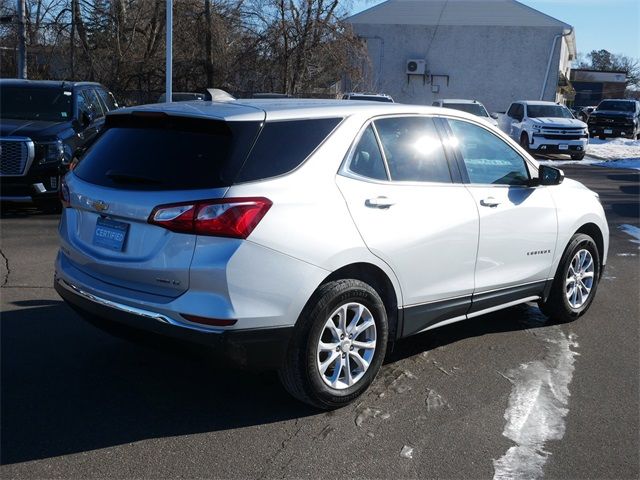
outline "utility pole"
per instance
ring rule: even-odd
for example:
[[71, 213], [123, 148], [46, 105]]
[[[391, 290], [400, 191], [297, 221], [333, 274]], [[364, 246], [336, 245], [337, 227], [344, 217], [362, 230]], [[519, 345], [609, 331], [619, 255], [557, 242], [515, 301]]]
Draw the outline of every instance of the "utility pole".
[[172, 20], [173, 0], [167, 0], [166, 9], [166, 93], [165, 91], [166, 102], [172, 102]]
[[27, 77], [26, 39], [26, 33], [25, 29], [26, 17], [26, 0], [17, 0], [18, 26], [18, 54], [17, 77], [20, 79], [26, 79]]
[[71, 74], [70, 79], [75, 81], [75, 18], [76, 6], [77, 0], [71, 0], [71, 20], [70, 43], [70, 68]]

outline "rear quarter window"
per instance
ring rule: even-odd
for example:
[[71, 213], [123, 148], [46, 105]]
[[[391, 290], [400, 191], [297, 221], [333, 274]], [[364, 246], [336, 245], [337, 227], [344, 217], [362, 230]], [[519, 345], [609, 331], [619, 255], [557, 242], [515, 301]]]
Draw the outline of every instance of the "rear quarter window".
[[312, 119], [266, 122], [257, 140], [237, 178], [235, 183], [254, 181], [279, 176], [290, 172], [300, 166], [309, 156], [327, 137], [340, 122], [342, 118], [326, 118], [322, 119]]

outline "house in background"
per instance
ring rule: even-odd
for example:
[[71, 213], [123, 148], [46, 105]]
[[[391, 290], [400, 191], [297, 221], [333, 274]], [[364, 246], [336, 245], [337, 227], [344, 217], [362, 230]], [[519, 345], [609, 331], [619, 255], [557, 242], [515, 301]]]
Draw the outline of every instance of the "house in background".
[[[369, 87], [374, 91], [390, 94], [397, 102], [430, 105], [433, 101], [444, 98], [462, 98], [479, 100], [491, 111], [505, 111], [512, 101], [541, 99], [552, 101], [565, 101], [561, 86], [570, 76], [570, 65], [576, 54], [574, 27], [513, 0], [390, 0], [347, 18], [355, 32], [366, 44], [370, 60]], [[354, 89], [346, 80], [345, 91]]]
[[574, 107], [597, 106], [601, 100], [609, 98], [624, 98], [625, 94], [627, 78], [626, 72], [620, 71], [613, 71], [609, 72], [584, 69], [575, 69], [571, 71], [571, 83], [575, 91]]

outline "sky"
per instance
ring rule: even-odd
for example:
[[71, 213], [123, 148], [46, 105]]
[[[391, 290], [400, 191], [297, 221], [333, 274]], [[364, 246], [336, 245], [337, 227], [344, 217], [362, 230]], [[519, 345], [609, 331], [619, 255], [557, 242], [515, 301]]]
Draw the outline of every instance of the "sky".
[[[575, 27], [578, 53], [586, 54], [593, 50], [604, 49], [614, 53], [640, 59], [640, 0], [518, 0], [522, 3]], [[383, 2], [379, 0], [353, 0], [353, 14]]]

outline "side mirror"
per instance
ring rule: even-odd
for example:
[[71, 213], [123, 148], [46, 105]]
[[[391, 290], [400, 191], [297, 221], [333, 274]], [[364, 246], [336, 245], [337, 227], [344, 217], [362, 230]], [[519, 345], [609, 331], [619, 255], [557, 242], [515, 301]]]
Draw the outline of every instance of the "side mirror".
[[563, 171], [557, 168], [545, 165], [540, 165], [538, 172], [538, 176], [537, 183], [540, 185], [558, 185], [562, 183], [564, 179], [564, 175]]
[[498, 114], [496, 112], [492, 112], [491, 114], [490, 112], [490, 117], [497, 120], [498, 118]]
[[81, 124], [84, 128], [88, 126], [93, 122], [94, 118], [94, 117], [93, 113], [89, 111], [83, 110], [81, 114]]

